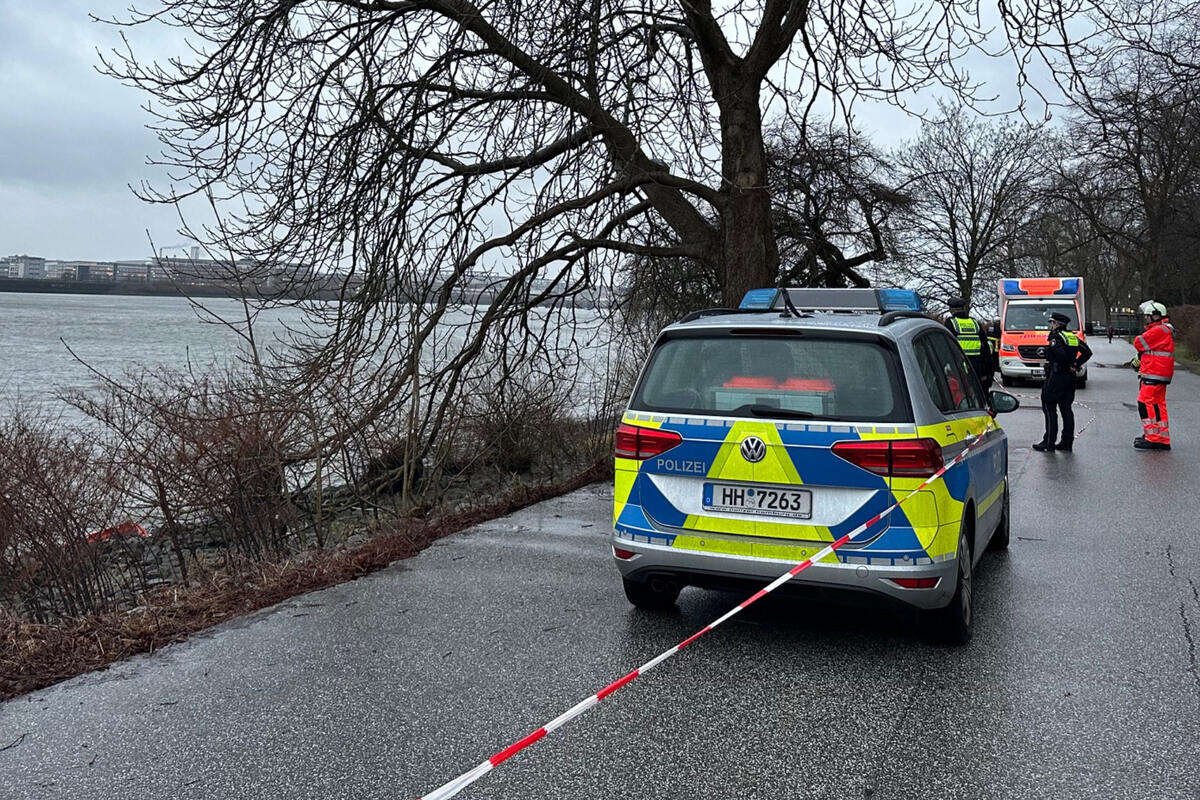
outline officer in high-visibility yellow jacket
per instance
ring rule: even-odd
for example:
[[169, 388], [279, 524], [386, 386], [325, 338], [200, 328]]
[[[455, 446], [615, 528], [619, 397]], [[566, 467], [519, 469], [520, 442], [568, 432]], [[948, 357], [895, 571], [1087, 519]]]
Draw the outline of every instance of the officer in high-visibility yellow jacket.
[[951, 314], [944, 324], [956, 337], [960, 346], [968, 358], [985, 389], [991, 388], [995, 366], [984, 325], [970, 316], [967, 311], [964, 298], [955, 296], [946, 301]]

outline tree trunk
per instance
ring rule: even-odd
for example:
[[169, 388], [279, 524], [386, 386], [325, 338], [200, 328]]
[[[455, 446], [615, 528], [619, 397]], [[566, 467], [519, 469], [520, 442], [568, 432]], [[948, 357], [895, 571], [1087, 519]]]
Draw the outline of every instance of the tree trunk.
[[974, 283], [974, 276], [973, 272], [969, 272], [966, 278], [958, 282], [958, 289], [960, 297], [964, 300], [967, 310], [970, 311], [972, 306]]
[[779, 273], [779, 255], [771, 218], [771, 199], [767, 181], [768, 163], [764, 145], [757, 88], [756, 84], [726, 96], [721, 104], [723, 180], [727, 203], [721, 214], [723, 304], [735, 308], [749, 289], [776, 286]]

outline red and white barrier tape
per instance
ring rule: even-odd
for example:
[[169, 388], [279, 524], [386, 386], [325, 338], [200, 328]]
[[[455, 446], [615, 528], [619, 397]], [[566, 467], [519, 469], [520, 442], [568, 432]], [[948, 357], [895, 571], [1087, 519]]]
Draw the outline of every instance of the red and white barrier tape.
[[[1078, 400], [1073, 400], [1074, 404], [1078, 405], [1089, 412], [1091, 416], [1082, 426], [1075, 431], [1074, 438], [1080, 438], [1089, 427], [1097, 421], [1098, 417], [1094, 409], [1084, 401]], [[1030, 401], [1031, 405], [1026, 407], [1035, 408], [1041, 403], [1040, 397], [1033, 397], [1023, 394], [1012, 392], [1011, 394], [1019, 399]], [[1136, 404], [1124, 403], [1124, 405], [1132, 409], [1137, 410]]]
[[588, 697], [539, 728], [495, 754], [475, 767], [424, 796], [419, 800], [448, 800], [502, 763], [595, 706], [602, 700], [649, 671], [810, 567], [857, 537], [959, 463], [974, 446], [985, 438], [986, 432], [976, 435], [953, 459], [903, 497], [853, 530], [828, 545], [810, 558], [797, 564], [730, 610], [689, 637]]

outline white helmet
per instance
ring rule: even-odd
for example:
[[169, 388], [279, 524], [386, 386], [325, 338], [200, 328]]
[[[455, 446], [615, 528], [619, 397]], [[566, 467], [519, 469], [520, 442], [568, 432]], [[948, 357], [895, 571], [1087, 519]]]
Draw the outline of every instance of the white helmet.
[[1139, 312], [1145, 315], [1150, 315], [1167, 316], [1167, 309], [1163, 304], [1148, 300], [1140, 304], [1139, 308]]

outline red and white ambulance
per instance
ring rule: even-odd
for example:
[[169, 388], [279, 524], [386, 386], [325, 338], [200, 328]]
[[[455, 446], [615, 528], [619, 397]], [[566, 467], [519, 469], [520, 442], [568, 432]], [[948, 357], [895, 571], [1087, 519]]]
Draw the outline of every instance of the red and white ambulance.
[[[1050, 326], [1050, 313], [1062, 313], [1071, 319], [1068, 329], [1084, 340], [1083, 322], [1085, 318], [1084, 281], [1079, 277], [1037, 277], [1033, 278], [1005, 278], [998, 281], [998, 289], [1001, 326], [999, 345], [999, 368], [1003, 385], [1010, 386], [1021, 380], [1043, 380], [1045, 373], [1044, 351]], [[1080, 388], [1087, 383], [1086, 365], [1076, 379]]]

